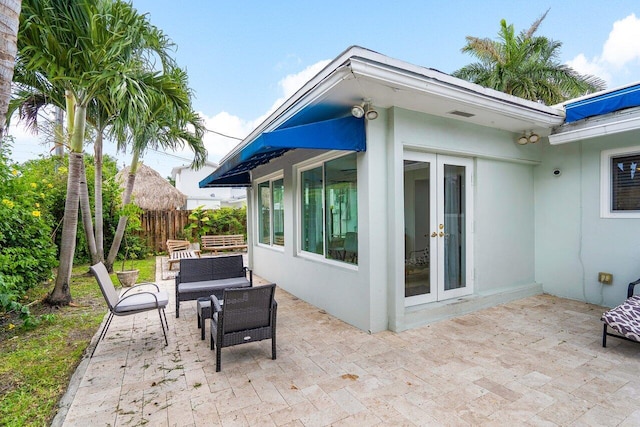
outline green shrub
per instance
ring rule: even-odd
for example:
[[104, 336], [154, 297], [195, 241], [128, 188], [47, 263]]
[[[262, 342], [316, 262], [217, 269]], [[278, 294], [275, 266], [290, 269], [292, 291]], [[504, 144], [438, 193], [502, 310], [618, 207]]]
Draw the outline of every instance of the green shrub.
[[20, 300], [27, 290], [52, 277], [52, 270], [56, 263], [56, 247], [51, 238], [51, 217], [45, 208], [46, 189], [41, 188], [42, 182], [36, 182], [24, 177], [20, 167], [9, 160], [9, 149], [5, 142], [0, 148], [0, 311], [18, 311], [23, 318], [28, 316], [28, 310], [20, 305]]
[[[31, 183], [35, 183], [42, 199], [42, 209], [49, 217], [50, 223], [54, 230], [53, 240], [59, 248], [61, 233], [61, 228], [65, 205], [66, 195], [68, 163], [68, 156], [62, 157], [51, 156], [27, 161], [21, 167], [21, 174], [23, 179]], [[116, 160], [106, 155], [103, 159], [103, 199], [104, 241], [107, 243], [111, 242], [118, 222], [120, 197], [120, 188], [113, 178], [117, 172]], [[84, 231], [82, 227], [82, 221], [79, 221], [74, 259], [74, 264], [91, 261]], [[92, 213], [95, 212], [94, 197], [94, 161], [93, 156], [85, 155], [84, 160]]]
[[246, 237], [246, 207], [238, 208], [224, 207], [214, 210], [206, 210], [201, 206], [192, 211], [189, 217], [190, 222], [184, 229], [184, 233], [187, 239], [194, 241], [198, 241], [202, 235], [221, 235], [242, 234]]

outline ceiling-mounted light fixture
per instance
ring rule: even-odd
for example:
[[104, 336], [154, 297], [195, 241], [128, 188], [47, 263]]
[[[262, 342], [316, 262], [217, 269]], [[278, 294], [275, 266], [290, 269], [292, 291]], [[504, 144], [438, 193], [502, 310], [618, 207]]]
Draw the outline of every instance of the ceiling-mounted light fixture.
[[365, 117], [368, 120], [376, 120], [379, 114], [373, 107], [369, 99], [364, 99], [362, 103], [352, 106], [351, 111], [352, 116], [359, 118]]
[[528, 143], [537, 143], [540, 139], [540, 135], [536, 134], [531, 131], [526, 131], [522, 136], [517, 139], [517, 143], [521, 145], [525, 145]]
[[351, 109], [351, 113], [353, 117], [357, 118], [361, 118], [365, 115], [365, 111], [363, 106], [361, 105], [354, 105]]
[[372, 107], [370, 103], [369, 102], [366, 106], [366, 110], [365, 117], [369, 120], [374, 120], [378, 118], [378, 112]]

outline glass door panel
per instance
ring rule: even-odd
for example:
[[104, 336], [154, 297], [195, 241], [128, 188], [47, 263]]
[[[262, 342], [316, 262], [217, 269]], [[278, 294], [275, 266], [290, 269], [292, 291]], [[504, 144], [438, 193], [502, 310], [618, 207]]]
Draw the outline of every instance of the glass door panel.
[[466, 167], [462, 165], [443, 164], [443, 175], [444, 199], [442, 204], [444, 225], [443, 250], [444, 269], [442, 290], [446, 293], [453, 290], [462, 289], [461, 293], [466, 293], [463, 288], [467, 287], [466, 248], [467, 235], [466, 212]]
[[473, 164], [472, 160], [424, 153], [404, 152], [404, 216], [405, 232], [404, 277], [405, 305], [409, 306], [456, 297], [472, 293], [472, 272], [470, 254], [471, 239], [469, 233], [470, 228], [471, 180]]
[[433, 201], [436, 192], [432, 190], [432, 184], [435, 180], [436, 169], [433, 162], [435, 155], [420, 154], [416, 156], [405, 157], [404, 166], [404, 195], [405, 239], [404, 269], [405, 285], [405, 299], [406, 305], [412, 305], [435, 301], [436, 295], [435, 280], [436, 276], [432, 268], [433, 262], [433, 251], [431, 247], [432, 240], [431, 235], [435, 230], [435, 205]]

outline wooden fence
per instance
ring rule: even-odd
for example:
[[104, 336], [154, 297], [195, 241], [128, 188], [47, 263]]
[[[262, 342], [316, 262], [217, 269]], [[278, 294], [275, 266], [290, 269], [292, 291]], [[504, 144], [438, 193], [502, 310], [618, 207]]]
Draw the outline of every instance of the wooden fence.
[[183, 210], [175, 210], [171, 211], [145, 211], [141, 216], [141, 230], [138, 234], [147, 239], [147, 243], [150, 249], [156, 252], [166, 251], [166, 241], [169, 239], [183, 239], [185, 226], [189, 223], [188, 217], [191, 211]]

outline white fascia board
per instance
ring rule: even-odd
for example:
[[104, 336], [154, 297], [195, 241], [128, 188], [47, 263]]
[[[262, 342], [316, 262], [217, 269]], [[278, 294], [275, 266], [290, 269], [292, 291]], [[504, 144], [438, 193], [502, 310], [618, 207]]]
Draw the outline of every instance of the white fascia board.
[[590, 139], [605, 135], [609, 135], [636, 130], [640, 129], [640, 116], [636, 116], [621, 120], [617, 120], [595, 123], [590, 126], [584, 126], [571, 130], [563, 131], [557, 134], [552, 134], [548, 137], [551, 145], [556, 145]]
[[331, 89], [344, 79], [355, 77], [355, 69], [362, 76], [368, 76], [392, 87], [403, 84], [410, 90], [447, 97], [460, 101], [465, 101], [474, 106], [491, 110], [521, 120], [528, 120], [542, 127], [559, 126], [564, 120], [564, 111], [531, 101], [525, 100], [453, 77], [438, 71], [404, 62], [358, 46], [352, 46], [339, 55], [279, 107], [241, 142], [220, 160], [221, 165], [264, 132], [274, 129]]
[[449, 99], [516, 119], [529, 121], [540, 127], [550, 127], [560, 125], [564, 120], [564, 112], [560, 110], [519, 98], [464, 81], [430, 69], [416, 67], [419, 72], [405, 68], [395, 67], [390, 64], [380, 64], [357, 58], [353, 58], [350, 63], [351, 69], [356, 78], [361, 77], [378, 80], [391, 87]]

